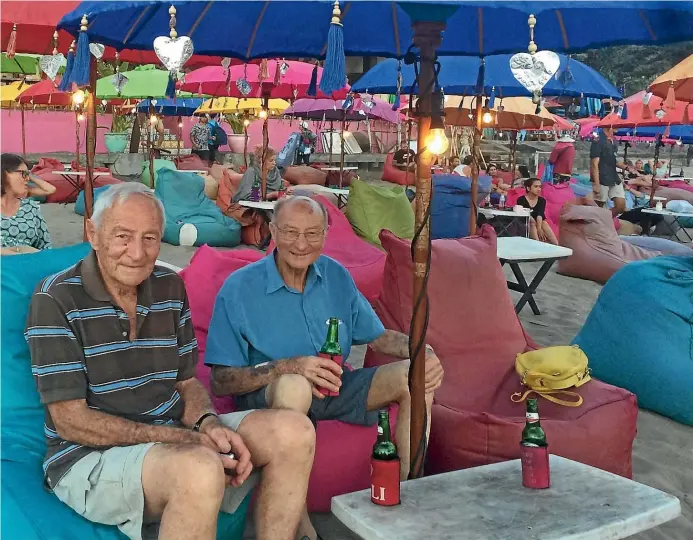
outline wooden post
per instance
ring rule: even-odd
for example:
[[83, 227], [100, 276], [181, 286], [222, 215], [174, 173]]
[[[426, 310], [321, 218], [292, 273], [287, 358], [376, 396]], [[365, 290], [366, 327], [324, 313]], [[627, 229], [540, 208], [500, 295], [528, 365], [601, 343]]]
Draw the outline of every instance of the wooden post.
[[80, 130], [79, 111], [75, 111], [76, 130], [75, 134], [76, 138], [76, 148], [75, 157], [76, 165], [79, 166], [80, 164]]
[[248, 127], [245, 123], [245, 118], [244, 121], [244, 150], [243, 154], [244, 160], [244, 164], [247, 170], [248, 164], [248, 142], [249, 138], [248, 131]]
[[25, 159], [26, 157], [26, 146], [25, 123], [25, 115], [24, 104], [20, 105], [21, 117], [21, 126], [22, 148], [22, 154]]
[[426, 290], [427, 267], [430, 261], [430, 220], [427, 216], [432, 187], [431, 166], [434, 156], [426, 149], [425, 140], [430, 128], [433, 81], [435, 76], [434, 72], [435, 52], [442, 40], [443, 23], [421, 22], [411, 25], [414, 33], [413, 44], [419, 48], [421, 60], [419, 82], [419, 110], [422, 115], [418, 120], [418, 145], [416, 183], [415, 231], [422, 230], [416, 239], [413, 252], [414, 268], [412, 330], [410, 338], [411, 423], [410, 434], [410, 453], [411, 461], [410, 478], [422, 477], [427, 432], [431, 419], [426, 420], [425, 383], [425, 345], [427, 325], [428, 301]]
[[476, 234], [478, 187], [478, 180], [480, 168], [479, 162], [480, 148], [480, 144], [482, 129], [482, 104], [483, 98], [480, 94], [476, 96], [475, 123], [473, 142], [471, 151], [473, 160], [471, 170], [471, 192], [470, 215], [470, 235]]
[[262, 181], [261, 186], [261, 200], [266, 200], [267, 188], [267, 172], [265, 165], [267, 149], [269, 145], [268, 130], [269, 110], [267, 97], [262, 97], [262, 103], [263, 109], [267, 112], [263, 122], [263, 140], [262, 163], [260, 164]]
[[341, 145], [340, 156], [340, 175], [338, 188], [342, 189], [342, 181], [344, 172], [345, 148], [345, 141], [344, 132], [346, 128], [345, 124], [347, 111], [343, 109], [342, 113], [341, 130], [340, 134], [341, 138], [340, 141]]
[[180, 115], [178, 118], [178, 132], [177, 151], [177, 155], [180, 159], [181, 148], [182, 144], [182, 138], [183, 134], [182, 127], [182, 118]]
[[149, 101], [148, 112], [148, 116], [145, 123], [147, 131], [147, 144], [149, 167], [149, 174], [150, 180], [149, 187], [153, 189], [155, 187], [154, 168], [154, 156], [151, 123], [151, 119], [153, 111], [153, 107], [151, 102], [152, 98], [150, 96]]
[[515, 178], [516, 162], [517, 139], [517, 135], [518, 135], [517, 131], [512, 131], [510, 135], [510, 146], [511, 152], [510, 167], [510, 171], [512, 175], [511, 187], [514, 187]]
[[651, 190], [649, 204], [651, 208], [655, 206], [654, 198], [658, 182], [657, 177], [657, 164], [659, 157], [660, 149], [663, 144], [662, 141], [662, 134], [656, 136], [656, 139], [654, 157], [653, 172], [651, 182]]
[[90, 65], [90, 89], [88, 97], [87, 108], [86, 145], [86, 161], [87, 173], [85, 176], [84, 188], [85, 202], [84, 227], [84, 240], [87, 241], [86, 224], [87, 220], [92, 217], [93, 207], [93, 200], [94, 165], [96, 146], [96, 84], [98, 72], [97, 71], [96, 60], [92, 55]]

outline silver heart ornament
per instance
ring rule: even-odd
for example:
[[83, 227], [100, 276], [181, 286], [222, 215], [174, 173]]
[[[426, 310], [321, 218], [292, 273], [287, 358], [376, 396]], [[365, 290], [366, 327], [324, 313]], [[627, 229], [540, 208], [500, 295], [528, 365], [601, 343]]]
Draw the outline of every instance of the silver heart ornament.
[[236, 81], [236, 86], [240, 93], [244, 96], [248, 96], [250, 93], [252, 89], [250, 83], [245, 78], [241, 78]]
[[112, 83], [119, 96], [129, 80], [128, 77], [119, 72], [115, 73], [112, 78]]
[[162, 63], [168, 71], [174, 74], [181, 70], [183, 66], [193, 55], [194, 49], [192, 40], [186, 36], [178, 37], [174, 39], [166, 36], [160, 36], [154, 39], [153, 45], [155, 52]]
[[547, 83], [558, 70], [560, 66], [560, 59], [558, 55], [551, 51], [540, 51], [533, 55], [526, 53], [519, 53], [512, 56], [510, 60], [510, 66], [512, 74], [520, 83], [525, 88], [532, 93], [539, 92]]
[[94, 43], [90, 43], [89, 45], [89, 49], [92, 55], [98, 60], [100, 60], [103, 56], [105, 48], [103, 44]]
[[65, 57], [62, 53], [58, 53], [54, 55], [47, 55], [40, 58], [39, 64], [41, 71], [47, 75], [53, 82], [57, 75], [60, 68], [67, 63]]

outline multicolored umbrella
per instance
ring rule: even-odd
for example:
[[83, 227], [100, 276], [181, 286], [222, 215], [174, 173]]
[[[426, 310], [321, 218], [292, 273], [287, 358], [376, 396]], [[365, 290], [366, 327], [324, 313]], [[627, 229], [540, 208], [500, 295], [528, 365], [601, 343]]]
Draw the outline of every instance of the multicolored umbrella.
[[377, 98], [369, 99], [354, 98], [353, 106], [347, 112], [341, 108], [345, 100], [318, 99], [298, 99], [289, 108], [284, 111], [284, 115], [313, 120], [342, 121], [359, 121], [369, 119], [382, 120], [393, 123], [398, 123], [400, 119], [400, 114], [392, 109], [392, 105]]
[[24, 81], [16, 81], [9, 84], [0, 85], [0, 100], [2, 107], [11, 107], [16, 104], [17, 97], [32, 85]]
[[[205, 100], [193, 114], [226, 114], [241, 113], [256, 114], [263, 110], [263, 100], [256, 98], [246, 98], [219, 97]], [[271, 114], [280, 114], [291, 105], [288, 101], [281, 99], [270, 99], [267, 104], [269, 110]]]
[[[531, 98], [521, 97], [513, 97], [501, 100], [497, 99], [494, 107], [488, 110], [488, 122], [484, 122], [484, 127], [515, 131], [551, 128], [555, 122], [554, 116], [543, 108], [536, 114], [536, 105], [532, 103]], [[475, 103], [476, 97], [446, 96], [444, 109], [446, 124], [458, 126], [474, 126]]]
[[647, 94], [644, 90], [629, 97], [624, 100], [627, 114], [619, 116], [618, 111], [610, 113], [597, 123], [596, 127], [607, 127], [612, 126], [616, 128], [639, 126], [660, 126], [686, 124], [691, 123], [687, 116], [688, 103], [681, 101], [675, 101], [673, 108], [668, 107], [663, 97], [651, 96], [647, 102]]
[[[659, 77], [649, 86], [649, 91], [658, 96], [668, 100], [681, 101], [693, 103], [693, 55], [691, 55]], [[693, 120], [693, 114], [691, 114], [691, 120]]]
[[45, 79], [31, 86], [24, 91], [16, 98], [17, 102], [23, 105], [44, 105], [62, 107], [72, 107], [72, 93], [58, 90], [57, 85], [60, 81], [60, 76], [57, 76], [55, 83], [49, 79]]

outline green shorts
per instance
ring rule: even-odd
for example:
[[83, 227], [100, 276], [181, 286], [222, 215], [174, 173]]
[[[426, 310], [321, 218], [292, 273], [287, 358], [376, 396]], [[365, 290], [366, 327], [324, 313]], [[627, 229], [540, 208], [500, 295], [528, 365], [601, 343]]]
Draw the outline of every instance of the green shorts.
[[[83, 517], [93, 522], [117, 526], [121, 532], [133, 540], [157, 539], [158, 533], [158, 523], [144, 525], [144, 497], [142, 485], [142, 464], [146, 454], [156, 443], [146, 443], [137, 445], [111, 448], [104, 451], [93, 451], [74, 464], [53, 489], [56, 496]], [[240, 488], [227, 488], [221, 507], [222, 512], [233, 513], [260, 478], [255, 470]], [[235, 432], [243, 419], [252, 411], [242, 411], [219, 416], [224, 423]]]

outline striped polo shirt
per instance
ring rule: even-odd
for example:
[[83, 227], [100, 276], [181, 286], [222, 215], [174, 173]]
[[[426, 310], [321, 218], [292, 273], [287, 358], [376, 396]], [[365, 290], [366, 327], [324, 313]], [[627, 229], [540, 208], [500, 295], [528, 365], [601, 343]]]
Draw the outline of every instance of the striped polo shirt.
[[[30, 307], [25, 335], [31, 354], [32, 372], [43, 403], [85, 399], [90, 408], [138, 422], [153, 424], [179, 424], [184, 406], [176, 387], [177, 383], [195, 376], [197, 360], [197, 345], [184, 285], [179, 276], [171, 270], [157, 266], [149, 277], [138, 286], [136, 338], [130, 342], [128, 315], [110, 298], [102, 279], [94, 251], [70, 269], [46, 278], [36, 289]], [[63, 439], [58, 435], [47, 407], [44, 430], [47, 443], [47, 451], [43, 467], [48, 487], [55, 486], [72, 465], [94, 449]]]

